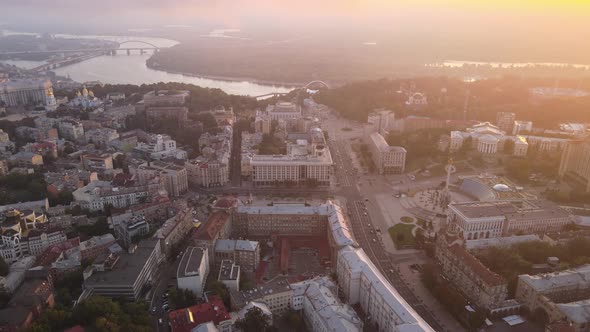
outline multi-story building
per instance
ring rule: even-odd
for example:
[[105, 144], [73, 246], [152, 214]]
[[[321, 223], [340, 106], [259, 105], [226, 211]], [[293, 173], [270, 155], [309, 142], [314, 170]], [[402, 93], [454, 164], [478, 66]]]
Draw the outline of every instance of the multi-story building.
[[50, 142], [40, 142], [38, 143], [29, 143], [25, 145], [20, 149], [25, 152], [29, 152], [43, 156], [44, 157], [55, 158], [59, 157], [58, 156], [57, 144]]
[[11, 141], [10, 140], [9, 135], [1, 129], [0, 130], [0, 154], [10, 154], [14, 152], [15, 150], [15, 144]]
[[583, 188], [586, 192], [590, 192], [590, 137], [569, 141], [566, 146], [561, 157], [561, 161], [558, 173], [561, 178], [571, 179]]
[[168, 319], [170, 326], [171, 332], [214, 332], [232, 332], [236, 330], [233, 327], [234, 320], [228, 312], [222, 300], [216, 296], [208, 296], [207, 302], [189, 307], [172, 311], [168, 315]]
[[385, 135], [395, 120], [395, 115], [392, 111], [383, 109], [374, 110], [374, 111], [368, 115], [368, 124], [372, 126], [374, 131], [382, 135]]
[[172, 216], [169, 213], [171, 202], [167, 196], [158, 195], [153, 198], [151, 202], [132, 206], [122, 213], [113, 213], [110, 219], [111, 224], [114, 226], [134, 216], [145, 218], [148, 223], [160, 223]]
[[221, 106], [207, 112], [210, 113], [214, 117], [218, 126], [228, 125], [232, 125], [234, 124], [236, 119], [233, 110], [233, 108], [231, 107], [227, 109], [225, 107]]
[[171, 139], [169, 135], [152, 135], [148, 138], [147, 143], [142, 142], [138, 142], [137, 146], [133, 150], [139, 154], [139, 155], [145, 158], [149, 158], [157, 160], [168, 158], [185, 159], [187, 158], [187, 154], [184, 150], [176, 148], [176, 141]]
[[83, 208], [87, 208], [92, 211], [97, 211], [102, 210], [107, 206], [111, 206], [117, 208], [125, 208], [148, 201], [150, 197], [160, 189], [160, 184], [137, 186], [119, 187], [113, 186], [110, 182], [104, 181], [94, 181], [83, 187], [78, 189], [73, 192], [74, 202]]
[[211, 159], [200, 157], [187, 161], [185, 165], [187, 170], [190, 184], [201, 186], [206, 188], [226, 185], [229, 181], [229, 155], [226, 154], [222, 159], [215, 158]]
[[493, 125], [488, 122], [484, 122], [473, 126], [465, 131], [451, 131], [449, 151], [452, 152], [458, 151], [463, 145], [467, 138], [471, 138], [471, 146], [473, 147], [482, 154], [495, 154], [504, 150], [505, 142], [511, 140], [514, 144], [514, 148], [513, 155], [522, 157], [526, 155], [528, 150], [529, 145], [526, 138], [523, 136], [507, 136], [505, 132], [498, 127]]
[[75, 120], [65, 119], [61, 119], [58, 124], [58, 130], [60, 137], [69, 140], [76, 141], [84, 137], [84, 128], [81, 122]]
[[219, 239], [227, 239], [231, 233], [232, 223], [230, 214], [224, 211], [217, 211], [210, 214], [207, 221], [199, 228], [193, 238], [194, 246], [207, 248], [210, 262], [214, 262], [215, 243]]
[[62, 243], [67, 241], [67, 237], [65, 232], [60, 229], [33, 229], [22, 235], [21, 242], [20, 241], [21, 252], [23, 255], [27, 255], [38, 256], [44, 251], [51, 246]]
[[229, 260], [240, 266], [240, 268], [247, 272], [254, 272], [257, 268], [260, 261], [260, 246], [257, 241], [222, 239], [218, 239], [215, 244], [214, 251], [214, 256], [215, 264], [218, 265], [225, 260]]
[[285, 236], [322, 236], [326, 234], [327, 228], [327, 217], [328, 207], [324, 205], [318, 206], [306, 206], [303, 204], [275, 204], [272, 206], [253, 206], [239, 205], [233, 216], [233, 231], [236, 236], [245, 238], [263, 236], [267, 237], [274, 234]]
[[239, 310], [246, 306], [250, 302], [258, 302], [263, 303], [269, 308], [273, 315], [279, 316], [288, 311], [291, 307], [293, 295], [293, 291], [290, 286], [287, 278], [279, 276], [269, 281], [262, 286], [246, 291], [242, 291], [230, 290], [230, 299], [232, 309]]
[[80, 156], [82, 165], [84, 169], [89, 171], [104, 172], [113, 169], [113, 159], [111, 154], [105, 153], [100, 155], [94, 154], [88, 154]]
[[526, 121], [516, 120], [513, 125], [512, 134], [513, 135], [518, 135], [522, 133], [523, 132], [529, 133], [532, 131], [533, 127], [533, 122], [531, 121]]
[[130, 173], [136, 176], [140, 185], [145, 185], [151, 182], [152, 178], [159, 176], [163, 181], [164, 187], [170, 196], [178, 197], [187, 192], [188, 188], [188, 174], [186, 168], [172, 163], [167, 163], [159, 161], [154, 161], [142, 164], [136, 167], [130, 167]]
[[86, 142], [105, 148], [109, 146], [112, 141], [119, 138], [119, 133], [115, 129], [107, 128], [96, 128], [98, 129], [93, 129], [86, 131], [84, 135]]
[[240, 266], [235, 264], [235, 263], [228, 259], [221, 261], [217, 280], [222, 283], [230, 290], [239, 291], [240, 277]]
[[366, 318], [370, 322], [376, 324], [379, 331], [397, 331], [406, 330], [435, 332], [432, 328], [426, 323], [391, 285], [372, 262], [362, 249], [348, 246], [339, 251], [337, 267], [337, 279], [343, 295], [349, 305], [359, 304], [363, 311], [371, 314]]
[[447, 220], [451, 229], [461, 232], [464, 239], [469, 240], [474, 240], [482, 238], [492, 238], [518, 234], [546, 233], [545, 232], [561, 230], [564, 226], [572, 222], [571, 214], [554, 203], [544, 200], [532, 200], [519, 199], [515, 200], [505, 200], [478, 202], [450, 203]]
[[38, 154], [31, 152], [23, 152], [21, 151], [9, 157], [9, 163], [15, 167], [33, 167], [40, 166], [44, 164], [42, 156]]
[[25, 330], [29, 329], [35, 320], [43, 314], [46, 309], [53, 307], [55, 303], [53, 282], [47, 279], [33, 279], [35, 280], [26, 281], [13, 295], [6, 307], [0, 310], [0, 330], [9, 332]]
[[273, 185], [281, 183], [286, 184], [306, 184], [326, 186], [330, 184], [333, 162], [322, 131], [320, 128], [311, 128], [309, 135], [309, 141], [305, 139], [297, 139], [295, 143], [287, 144], [287, 155], [254, 155], [250, 161], [252, 169], [252, 181], [254, 185]]
[[85, 241], [80, 242], [79, 249], [81, 258], [80, 259], [81, 261], [85, 260], [89, 260], [93, 259], [99, 255], [105, 253], [111, 245], [115, 244], [115, 238], [112, 234], [108, 233], [103, 235], [93, 237]]
[[[16, 261], [24, 255], [30, 252], [28, 241], [25, 239], [30, 232], [39, 228], [48, 221], [44, 214], [29, 210], [17, 210], [13, 209], [5, 212], [0, 215], [1, 223], [0, 229], [1, 233], [0, 237], [1, 241], [0, 251], [0, 255], [6, 262], [11, 263]], [[43, 245], [43, 242], [48, 243], [47, 234], [44, 239], [36, 237], [42, 235], [39, 233], [33, 233], [34, 238], [31, 244], [34, 245], [33, 251], [37, 253], [39, 247]], [[57, 241], [52, 234], [51, 241]]]
[[549, 152], [549, 153], [562, 151], [566, 146], [570, 140], [566, 138], [561, 138], [541, 136], [527, 135], [521, 135], [524, 137], [531, 148], [536, 148], [540, 152]]
[[145, 109], [146, 118], [148, 122], [171, 121], [175, 122], [177, 127], [182, 127], [187, 122], [188, 118], [188, 108], [186, 107], [171, 106], [163, 107], [164, 106], [156, 107], [151, 106]]
[[10, 79], [12, 80], [0, 81], [0, 101], [4, 103], [7, 106], [11, 106], [38, 105], [55, 106], [56, 102], [53, 93], [52, 84], [50, 80], [46, 79]]
[[342, 303], [338, 297], [338, 290], [336, 285], [327, 277], [316, 277], [316, 278], [296, 283], [290, 285], [293, 290], [293, 295], [292, 310], [301, 311], [305, 319], [306, 325], [310, 331], [317, 332], [342, 331], [344, 332], [363, 331], [363, 323], [354, 310], [350, 305]]
[[513, 131], [514, 123], [516, 119], [516, 115], [515, 113], [507, 112], [498, 112], [496, 116], [496, 126], [501, 130], [507, 133], [511, 133]]
[[369, 146], [374, 162], [379, 174], [400, 174], [404, 172], [407, 152], [405, 148], [397, 146], [390, 146], [380, 133], [372, 133], [369, 137]]
[[189, 290], [199, 298], [203, 297], [203, 294], [207, 277], [209, 273], [209, 256], [206, 248], [188, 247], [184, 253], [177, 270], [177, 285], [179, 289]]
[[274, 105], [267, 105], [266, 112], [271, 120], [278, 120], [297, 119], [302, 117], [301, 109], [300, 106], [290, 102], [279, 101]]
[[144, 239], [127, 252], [122, 252], [118, 254], [111, 254], [105, 257], [99, 264], [95, 263], [84, 271], [84, 280], [83, 287], [85, 291], [98, 295], [115, 298], [119, 298], [128, 301], [136, 301], [140, 299], [141, 292], [144, 286], [149, 282], [153, 281], [156, 271], [156, 267], [163, 260], [158, 239]]
[[240, 203], [233, 214], [233, 231], [235, 236], [244, 238], [260, 236], [268, 237], [275, 234], [283, 236], [327, 236], [331, 252], [331, 262], [334, 269], [336, 267], [338, 251], [347, 246], [358, 246], [351, 232], [349, 224], [339, 204], [333, 201], [328, 201], [320, 206], [305, 206], [301, 204], [275, 204], [271, 206], [247, 206]]
[[162, 253], [169, 255], [173, 247], [175, 246], [186, 237], [193, 226], [193, 213], [194, 209], [186, 207], [175, 215], [167, 220], [157, 231], [153, 237], [160, 239], [162, 247]]
[[501, 276], [493, 272], [486, 267], [474, 256], [467, 251], [464, 247], [464, 242], [458, 233], [443, 233], [438, 236], [436, 244], [436, 260], [445, 277], [461, 291], [474, 305], [485, 310], [492, 311], [503, 307], [507, 297], [507, 283]]
[[149, 233], [150, 229], [150, 225], [143, 216], [135, 215], [126, 220], [122, 221], [115, 226], [114, 227], [115, 235], [125, 248], [129, 248], [134, 240], [145, 235]]
[[263, 134], [259, 133], [259, 132], [252, 134], [246, 132], [242, 132], [241, 147], [241, 175], [244, 177], [250, 177], [252, 174], [252, 168], [251, 161], [253, 156], [259, 153], [258, 146], [262, 142]]
[[155, 90], [157, 91], [151, 91], [145, 94], [143, 98], [144, 105], [146, 108], [150, 107], [167, 106], [175, 106], [184, 105], [188, 100], [190, 96], [190, 92], [185, 90], [179, 91]]
[[588, 264], [573, 269], [552, 273], [536, 275], [519, 275], [516, 293], [516, 300], [525, 306], [532, 312], [543, 313], [547, 319], [549, 323], [562, 321], [571, 328], [566, 331], [583, 332], [587, 332], [590, 322], [590, 299], [590, 265]]

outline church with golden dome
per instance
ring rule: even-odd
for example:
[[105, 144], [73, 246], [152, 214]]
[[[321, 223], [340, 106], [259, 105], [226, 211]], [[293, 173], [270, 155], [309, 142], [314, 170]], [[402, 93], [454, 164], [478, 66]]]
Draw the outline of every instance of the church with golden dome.
[[100, 106], [103, 101], [93, 95], [95, 94], [84, 86], [81, 92], [78, 90], [76, 93], [76, 97], [69, 102], [69, 106], [78, 107], [84, 108], [84, 109], [88, 108], [92, 108]]

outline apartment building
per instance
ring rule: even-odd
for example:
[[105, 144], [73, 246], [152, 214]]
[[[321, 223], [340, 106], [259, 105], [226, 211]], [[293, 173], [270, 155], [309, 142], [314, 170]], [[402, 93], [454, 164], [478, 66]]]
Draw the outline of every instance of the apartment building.
[[338, 261], [336, 274], [339, 285], [342, 291], [342, 295], [350, 305], [359, 304], [363, 311], [371, 314], [366, 318], [370, 322], [375, 323], [379, 331], [397, 331], [406, 330], [435, 332], [432, 328], [426, 323], [391, 285], [372, 262], [362, 249], [348, 246], [339, 251]]
[[373, 157], [373, 161], [380, 175], [381, 174], [399, 174], [403, 173], [405, 169], [406, 157], [407, 152], [405, 148], [397, 146], [390, 146], [380, 133], [372, 133], [369, 137], [369, 148]]
[[143, 203], [147, 200], [161, 188], [159, 184], [139, 186], [117, 187], [106, 181], [94, 181], [83, 187], [78, 189], [73, 192], [74, 201], [83, 208], [87, 208], [92, 211], [96, 211], [103, 210], [108, 205], [117, 208], [126, 208], [138, 204]]
[[247, 272], [254, 272], [258, 267], [260, 260], [260, 247], [259, 242], [255, 241], [243, 240], [219, 239], [215, 242], [214, 253], [214, 260], [217, 267], [224, 260], [229, 260], [240, 266], [241, 269]]
[[576, 183], [587, 192], [590, 192], [590, 137], [585, 137], [587, 138], [573, 140], [569, 141], [565, 147], [562, 154], [558, 173], [560, 178], [563, 178], [571, 180]]
[[193, 213], [194, 209], [186, 207], [175, 215], [167, 220], [155, 233], [154, 237], [160, 239], [162, 248], [161, 250], [163, 254], [168, 255], [170, 254], [173, 247], [185, 238], [193, 227]]
[[184, 253], [177, 270], [177, 285], [179, 289], [185, 290], [189, 290], [199, 298], [203, 297], [206, 280], [210, 270], [207, 248], [192, 247], [188, 247]]
[[242, 291], [230, 290], [230, 300], [232, 309], [239, 310], [243, 308], [250, 302], [259, 302], [264, 304], [267, 306], [274, 316], [280, 316], [289, 310], [291, 307], [293, 295], [293, 291], [290, 286], [287, 278], [279, 276], [270, 280], [263, 285], [247, 291]]
[[351, 306], [341, 302], [337, 295], [338, 291], [337, 286], [327, 277], [318, 277], [301, 282], [289, 284], [293, 291], [293, 296], [292, 309], [302, 313], [309, 331], [316, 332], [328, 332], [332, 331], [353, 332], [358, 332], [363, 331], [363, 322]]
[[437, 263], [441, 269], [445, 277], [461, 291], [474, 305], [485, 310], [492, 311], [504, 307], [507, 296], [507, 282], [499, 275], [493, 272], [486, 267], [474, 256], [467, 251], [464, 247], [464, 242], [457, 233], [448, 233], [444, 232], [437, 238], [435, 255]]
[[519, 275], [515, 298], [532, 312], [542, 313], [547, 319], [549, 323], [562, 322], [571, 329], [567, 331], [582, 332], [586, 332], [590, 326], [590, 279], [590, 263], [582, 266], [564, 271], [535, 275]]
[[158, 161], [153, 161], [142, 164], [136, 167], [130, 167], [130, 173], [136, 176], [140, 185], [144, 185], [148, 184], [155, 177], [159, 176], [163, 181], [164, 187], [170, 196], [177, 197], [187, 192], [188, 188], [188, 174], [186, 168], [175, 164]]
[[145, 217], [138, 215], [129, 218], [120, 222], [114, 226], [115, 236], [125, 248], [129, 248], [134, 240], [145, 235], [149, 233], [150, 229], [150, 226]]
[[215, 259], [214, 254], [216, 241], [219, 239], [225, 239], [230, 236], [232, 229], [232, 219], [230, 214], [224, 211], [217, 211], [210, 214], [207, 221], [199, 228], [193, 238], [194, 246], [207, 248], [210, 262], [214, 262]]
[[144, 158], [150, 158], [154, 160], [158, 160], [168, 158], [183, 159], [187, 159], [187, 154], [184, 150], [177, 148], [175, 140], [171, 139], [171, 137], [167, 135], [150, 135], [147, 140], [147, 142], [138, 142], [137, 146], [133, 150]]

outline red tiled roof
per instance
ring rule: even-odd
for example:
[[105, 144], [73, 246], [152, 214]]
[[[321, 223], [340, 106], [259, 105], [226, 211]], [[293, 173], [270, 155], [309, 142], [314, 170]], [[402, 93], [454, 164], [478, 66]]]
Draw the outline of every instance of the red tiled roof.
[[484, 265], [474, 256], [472, 255], [459, 244], [454, 244], [449, 247], [449, 251], [472, 270], [476, 275], [489, 285], [494, 286], [498, 286], [506, 282], [500, 275], [499, 275], [490, 270]]
[[220, 198], [214, 206], [216, 208], [228, 208], [232, 207], [236, 205], [237, 201], [235, 198], [230, 197], [228, 198]]
[[212, 321], [216, 325], [223, 321], [231, 319], [224, 305], [222, 300], [217, 297], [209, 298], [209, 302], [169, 312], [169, 320], [172, 332], [189, 332], [194, 328], [200, 324]]
[[80, 242], [80, 238], [76, 237], [68, 240], [62, 243], [57, 244], [52, 246], [48, 248], [40, 255], [36, 258], [35, 266], [48, 266], [52, 263], [59, 257], [62, 252], [75, 247], [79, 246]]
[[225, 212], [221, 211], [213, 212], [209, 217], [207, 221], [204, 225], [200, 227], [195, 236], [195, 239], [200, 240], [213, 240], [219, 232], [229, 220], [229, 214]]

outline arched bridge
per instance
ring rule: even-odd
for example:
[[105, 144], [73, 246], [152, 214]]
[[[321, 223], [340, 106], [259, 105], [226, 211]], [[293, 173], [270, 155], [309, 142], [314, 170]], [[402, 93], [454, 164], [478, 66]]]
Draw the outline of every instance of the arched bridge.
[[128, 40], [120, 42], [119, 41], [119, 46], [129, 43], [137, 43], [149, 46], [149, 47], [142, 47], [145, 49], [153, 48], [154, 49], [158, 49], [162, 48], [162, 47], [154, 45], [154, 44], [144, 41], [136, 40]]
[[308, 89], [312, 86], [316, 85], [320, 85], [324, 87], [329, 89], [330, 88], [328, 84], [326, 82], [319, 80], [315, 80], [310, 82], [305, 85], [305, 88]]
[[[296, 88], [294, 86], [294, 91], [295, 89], [299, 90], [298, 94], [302, 89], [309, 89], [313, 86], [320, 85], [321, 87], [329, 89], [329, 85], [325, 82], [320, 80], [315, 80]], [[288, 94], [289, 93], [277, 92], [271, 92], [263, 95], [255, 96], [253, 97], [260, 100], [263, 99], [271, 97], [278, 97], [283, 96]]]

